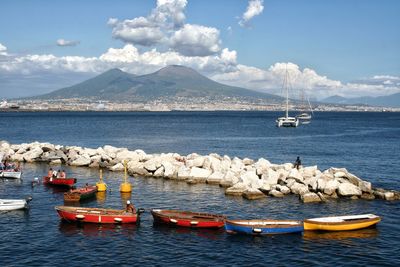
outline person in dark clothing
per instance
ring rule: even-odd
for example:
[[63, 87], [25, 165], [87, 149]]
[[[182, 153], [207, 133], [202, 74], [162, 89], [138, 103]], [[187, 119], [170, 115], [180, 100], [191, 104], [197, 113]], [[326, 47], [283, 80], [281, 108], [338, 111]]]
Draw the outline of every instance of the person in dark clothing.
[[301, 165], [301, 161], [299, 156], [297, 156], [297, 158], [294, 164], [294, 168], [299, 169], [299, 168]]

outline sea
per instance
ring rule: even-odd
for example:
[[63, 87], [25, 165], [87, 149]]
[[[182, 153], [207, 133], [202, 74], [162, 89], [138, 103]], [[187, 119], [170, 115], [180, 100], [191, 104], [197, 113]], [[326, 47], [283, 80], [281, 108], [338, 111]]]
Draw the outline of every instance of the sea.
[[[283, 198], [268, 198], [250, 201], [240, 197], [224, 196], [224, 189], [214, 185], [194, 184], [157, 178], [129, 177], [133, 192], [127, 195], [119, 193], [119, 186], [123, 179], [123, 173], [104, 171], [104, 177], [109, 189], [106, 194], [99, 194], [95, 200], [79, 203], [83, 207], [98, 207], [121, 208], [129, 198], [137, 208], [145, 208], [139, 225], [98, 225], [67, 223], [60, 220], [54, 207], [63, 204], [63, 190], [42, 185], [32, 186], [32, 181], [45, 175], [49, 167], [46, 163], [24, 163], [22, 180], [0, 179], [0, 198], [23, 198], [31, 196], [30, 209], [24, 211], [0, 212], [0, 266], [263, 266], [398, 266], [400, 262], [400, 201], [338, 199], [322, 203], [302, 204], [294, 194]], [[274, 121], [282, 113], [241, 111], [185, 112], [0, 112], [1, 127], [0, 139], [16, 144], [38, 141], [62, 145], [95, 148], [106, 145], [144, 150], [147, 154], [176, 152], [181, 155], [218, 153], [223, 156], [257, 159], [264, 158], [275, 164], [294, 162], [298, 155], [305, 166], [317, 165], [321, 171], [331, 167], [342, 167], [377, 187], [400, 190], [400, 113], [382, 112], [320, 112], [315, 114], [311, 123], [297, 128], [277, 128]], [[229, 235], [223, 230], [201, 230], [154, 225], [150, 210], [155, 208], [187, 210], [223, 214], [232, 219], [257, 219], [261, 218], [301, 220], [314, 217], [372, 213], [382, 217], [382, 221], [374, 228], [343, 232], [306, 232], [299, 234], [260, 236]], [[96, 182], [99, 176], [98, 169], [64, 166], [55, 166], [66, 170], [68, 176], [76, 177], [79, 185]]]

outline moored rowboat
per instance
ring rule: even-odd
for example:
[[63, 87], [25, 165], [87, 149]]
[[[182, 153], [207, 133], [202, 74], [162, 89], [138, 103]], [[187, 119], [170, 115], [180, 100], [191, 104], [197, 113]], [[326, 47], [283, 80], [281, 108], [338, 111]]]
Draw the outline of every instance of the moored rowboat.
[[287, 220], [277, 220], [262, 219], [258, 220], [226, 220], [225, 225], [225, 229], [228, 233], [232, 234], [239, 233], [255, 235], [282, 234], [293, 233], [299, 233], [303, 231], [303, 225], [301, 221]]
[[76, 202], [74, 201], [79, 201], [95, 197], [97, 191], [97, 187], [95, 186], [85, 186], [85, 187], [74, 189], [73, 189], [68, 192], [64, 193], [64, 201], [70, 201]]
[[156, 223], [162, 223], [170, 225], [186, 227], [199, 228], [219, 228], [224, 226], [224, 222], [226, 218], [225, 216], [213, 214], [196, 212], [184, 211], [174, 210], [170, 210], [153, 209], [151, 212]]
[[46, 184], [58, 186], [65, 186], [69, 187], [73, 186], [76, 182], [77, 181], [76, 178], [55, 178], [47, 176], [44, 176], [43, 179], [43, 183]]
[[0, 211], [6, 211], [22, 209], [28, 208], [28, 203], [33, 199], [30, 197], [26, 199], [0, 199]]
[[307, 230], [335, 231], [355, 230], [358, 229], [366, 228], [373, 225], [377, 224], [382, 219], [378, 216], [373, 214], [364, 214], [360, 215], [340, 216], [325, 217], [308, 219], [304, 221], [304, 229]]
[[136, 223], [140, 217], [140, 213], [144, 210], [140, 209], [135, 213], [127, 212], [124, 210], [120, 210], [100, 208], [68, 207], [70, 206], [56, 206], [55, 208], [60, 218], [66, 221], [71, 222], [75, 222], [98, 223], [102, 224], [123, 223]]

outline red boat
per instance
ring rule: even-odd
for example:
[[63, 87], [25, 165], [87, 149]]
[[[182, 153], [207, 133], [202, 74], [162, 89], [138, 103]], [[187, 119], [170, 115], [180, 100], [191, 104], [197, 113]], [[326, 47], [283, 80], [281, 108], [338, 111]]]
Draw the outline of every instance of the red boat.
[[62, 206], [56, 206], [55, 208], [60, 218], [66, 221], [71, 222], [75, 222], [98, 223], [102, 224], [123, 223], [135, 223], [139, 220], [140, 214], [145, 210], [140, 209], [135, 213], [127, 212], [124, 210], [120, 210], [100, 208], [93, 208]]
[[156, 223], [163, 223], [171, 225], [186, 227], [199, 228], [218, 228], [223, 227], [227, 216], [212, 214], [195, 212], [174, 210], [168, 210], [152, 209], [151, 212]]
[[77, 181], [77, 179], [75, 178], [55, 178], [47, 176], [44, 176], [43, 179], [43, 183], [46, 184], [58, 186], [63, 186], [72, 187]]
[[64, 201], [71, 202], [71, 201], [75, 202], [95, 197], [97, 190], [97, 186], [85, 186], [85, 187], [74, 189], [72, 189], [68, 192], [64, 193]]

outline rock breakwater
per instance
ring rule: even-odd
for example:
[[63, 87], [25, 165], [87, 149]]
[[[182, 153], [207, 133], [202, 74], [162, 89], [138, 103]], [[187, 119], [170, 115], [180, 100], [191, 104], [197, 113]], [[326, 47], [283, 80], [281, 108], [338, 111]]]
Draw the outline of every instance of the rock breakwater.
[[298, 195], [300, 200], [306, 203], [324, 201], [341, 197], [355, 199], [373, 199], [396, 200], [400, 199], [400, 192], [373, 187], [371, 183], [363, 180], [343, 168], [332, 168], [322, 171], [315, 166], [302, 166], [298, 169], [294, 167], [292, 163], [274, 164], [263, 158], [256, 160], [247, 158], [241, 159], [237, 157], [232, 158], [226, 155], [222, 156], [214, 153], [207, 155], [201, 155], [194, 153], [184, 156], [174, 153], [147, 154], [142, 150], [131, 151], [126, 148], [119, 148], [108, 145], [95, 149], [76, 146], [64, 146], [38, 142], [18, 144], [11, 144], [6, 141], [0, 141], [0, 152], [11, 161], [22, 162], [46, 162], [53, 165], [66, 164], [64, 165], [98, 168], [106, 168], [112, 171], [124, 171], [123, 161], [127, 161], [128, 173], [132, 176], [152, 177], [183, 181], [190, 184], [203, 183], [218, 185], [225, 188], [225, 194], [243, 197], [250, 200], [268, 197], [283, 197], [290, 194]]

